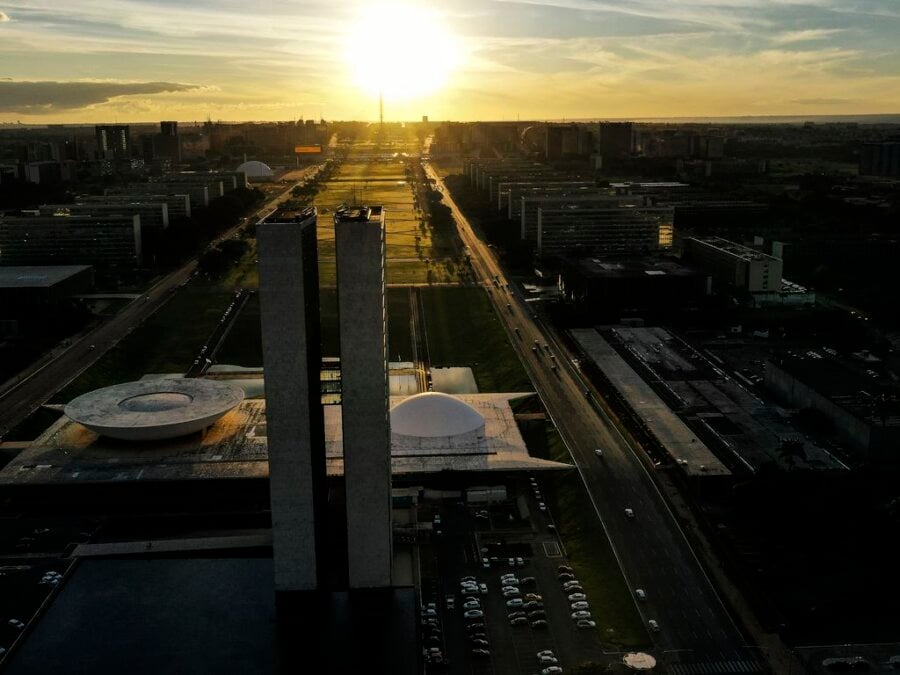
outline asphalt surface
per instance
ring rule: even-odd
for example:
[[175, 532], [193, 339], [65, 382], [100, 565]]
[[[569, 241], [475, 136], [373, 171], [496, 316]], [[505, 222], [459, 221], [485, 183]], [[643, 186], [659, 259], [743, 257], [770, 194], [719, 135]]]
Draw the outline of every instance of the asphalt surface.
[[[631, 589], [643, 588], [648, 599], [635, 603], [646, 624], [655, 619], [661, 630], [651, 633], [657, 658], [668, 664], [683, 664], [674, 673], [732, 672], [765, 672], [728, 614], [675, 519], [640, 460], [607, 417], [585, 393], [587, 388], [548, 332], [539, 326], [526, 302], [508, 282], [492, 251], [480, 238], [455, 203], [438, 175], [426, 164], [426, 172], [442, 189], [445, 204], [452, 210], [477, 279], [486, 287], [498, 314], [547, 409], [569, 449]], [[595, 448], [603, 448], [603, 458], [596, 457]], [[626, 517], [625, 508], [633, 509], [634, 518]]]
[[[52, 360], [28, 374], [0, 394], [0, 438], [63, 387], [95, 363], [121, 340], [167, 302], [180, 287], [189, 281], [197, 266], [196, 256], [182, 266], [164, 277], [111, 318], [81, 336]], [[230, 238], [248, 223], [268, 214], [280, 203], [290, 197], [294, 182], [284, 192], [266, 202], [252, 214], [232, 228], [220, 235], [218, 239]]]

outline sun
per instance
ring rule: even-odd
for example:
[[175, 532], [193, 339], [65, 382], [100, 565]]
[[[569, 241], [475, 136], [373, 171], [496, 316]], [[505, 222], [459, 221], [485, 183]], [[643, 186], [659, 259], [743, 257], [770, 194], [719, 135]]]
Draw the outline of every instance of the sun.
[[389, 100], [409, 100], [428, 95], [443, 88], [460, 61], [462, 52], [457, 39], [450, 31], [439, 14], [417, 5], [389, 2], [367, 6], [349, 28], [345, 38], [345, 54], [354, 85], [371, 95], [383, 94]]

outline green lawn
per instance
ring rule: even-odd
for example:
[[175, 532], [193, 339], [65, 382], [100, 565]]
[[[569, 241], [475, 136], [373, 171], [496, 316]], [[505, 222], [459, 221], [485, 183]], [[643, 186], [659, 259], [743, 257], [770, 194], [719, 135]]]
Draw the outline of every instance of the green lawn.
[[432, 366], [468, 366], [472, 368], [479, 390], [483, 392], [501, 392], [532, 391], [532, 386], [497, 317], [483, 289], [476, 287], [422, 287], [421, 293], [424, 310], [429, 354]]
[[53, 402], [62, 403], [93, 389], [138, 379], [146, 373], [184, 373], [197, 355], [200, 348], [216, 326], [234, 294], [195, 281], [174, 295], [172, 299], [90, 368], [52, 398]]
[[389, 361], [412, 361], [412, 343], [410, 329], [410, 289], [396, 288], [387, 290], [386, 300], [388, 319], [388, 325]]

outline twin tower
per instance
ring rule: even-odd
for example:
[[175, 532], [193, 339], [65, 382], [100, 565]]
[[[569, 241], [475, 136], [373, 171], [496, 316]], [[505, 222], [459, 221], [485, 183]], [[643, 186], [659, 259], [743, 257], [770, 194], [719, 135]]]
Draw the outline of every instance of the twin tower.
[[[329, 506], [323, 409], [320, 390], [321, 355], [316, 211], [314, 206], [295, 215], [259, 224], [258, 233], [262, 344], [263, 348], [275, 583], [276, 592], [319, 590], [334, 584], [328, 557], [333, 554], [335, 533], [344, 529], [328, 521]], [[340, 209], [334, 215], [341, 367], [344, 488], [346, 497], [347, 569], [349, 588], [378, 588], [392, 586], [391, 469], [385, 294], [385, 238], [383, 206]]]

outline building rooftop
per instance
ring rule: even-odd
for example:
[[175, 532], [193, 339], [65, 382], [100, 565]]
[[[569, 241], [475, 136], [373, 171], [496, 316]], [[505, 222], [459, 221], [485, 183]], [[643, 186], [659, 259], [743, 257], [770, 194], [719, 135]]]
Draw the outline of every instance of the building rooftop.
[[691, 237], [690, 239], [714, 248], [746, 261], [774, 260], [778, 259], [746, 246], [718, 237]]
[[86, 270], [90, 270], [91, 266], [81, 265], [58, 265], [56, 266], [16, 266], [0, 267], [0, 288], [48, 288]]
[[334, 222], [358, 222], [381, 221], [383, 210], [383, 206], [363, 206], [347, 206], [337, 209], [334, 213]]
[[[113, 483], [143, 481], [195, 481], [200, 480], [268, 478], [268, 464], [265, 410], [265, 400], [246, 398], [205, 430], [176, 438], [136, 442], [107, 438], [64, 416], [48, 428], [0, 472], [0, 485], [27, 485]], [[530, 457], [508, 402], [531, 394], [472, 394], [455, 397], [484, 418], [484, 433], [449, 436], [392, 436], [392, 470], [395, 476], [412, 476], [446, 471], [525, 470], [545, 470], [566, 469], [569, 465]], [[335, 477], [343, 474], [341, 406], [325, 405], [326, 460], [328, 475]], [[408, 397], [391, 397], [392, 408]]]
[[706, 277], [707, 273], [688, 267], [673, 260], [646, 258], [640, 258], [617, 260], [603, 260], [596, 258], [582, 258], [568, 263], [587, 278], [619, 278], [626, 279], [641, 278], [645, 276], [666, 276], [689, 277], [697, 276]]

